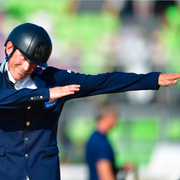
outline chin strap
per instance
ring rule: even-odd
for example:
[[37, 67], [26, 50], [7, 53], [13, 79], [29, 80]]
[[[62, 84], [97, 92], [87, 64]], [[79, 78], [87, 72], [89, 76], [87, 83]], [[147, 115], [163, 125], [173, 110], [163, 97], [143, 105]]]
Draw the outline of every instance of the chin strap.
[[9, 56], [7, 53], [6, 48], [5, 49], [5, 59], [8, 61], [10, 59], [17, 48], [14, 46], [12, 51]]
[[[5, 79], [10, 85], [14, 87], [14, 85], [18, 82], [14, 83], [8, 79], [5, 73], [5, 68], [6, 64], [5, 62], [3, 69], [2, 73], [3, 71], [3, 75]], [[7, 53], [5, 48], [5, 53], [6, 57], [5, 58], [7, 63], [9, 60], [10, 59], [17, 48], [15, 47], [14, 46], [13, 50], [9, 56]]]

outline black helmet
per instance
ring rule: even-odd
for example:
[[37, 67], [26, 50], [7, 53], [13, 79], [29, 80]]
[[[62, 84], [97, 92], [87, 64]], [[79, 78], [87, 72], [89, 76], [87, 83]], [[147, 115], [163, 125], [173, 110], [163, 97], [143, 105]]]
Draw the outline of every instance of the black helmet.
[[6, 47], [7, 42], [10, 41], [12, 42], [15, 47], [16, 48], [28, 59], [34, 63], [38, 65], [44, 67], [48, 67], [47, 62], [51, 54], [52, 49], [52, 45], [51, 40], [48, 34], [43, 28], [38, 26], [34, 24], [28, 23], [24, 23], [26, 24], [22, 24], [13, 29], [6, 41], [5, 45]]

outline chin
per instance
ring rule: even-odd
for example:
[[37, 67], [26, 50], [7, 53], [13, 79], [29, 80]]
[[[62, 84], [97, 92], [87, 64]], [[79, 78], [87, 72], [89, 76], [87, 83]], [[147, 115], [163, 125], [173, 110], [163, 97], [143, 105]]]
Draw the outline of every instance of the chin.
[[19, 78], [19, 76], [14, 78], [16, 81], [19, 81], [23, 79], [25, 77], [20, 76]]

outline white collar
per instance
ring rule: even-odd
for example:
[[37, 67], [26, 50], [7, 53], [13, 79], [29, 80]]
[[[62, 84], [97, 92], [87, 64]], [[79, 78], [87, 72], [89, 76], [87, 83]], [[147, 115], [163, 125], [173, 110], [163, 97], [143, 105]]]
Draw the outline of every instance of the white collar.
[[10, 81], [12, 81], [14, 83], [18, 82], [13, 78], [13, 77], [9, 70], [8, 71], [7, 61], [5, 64], [5, 72], [6, 70]]

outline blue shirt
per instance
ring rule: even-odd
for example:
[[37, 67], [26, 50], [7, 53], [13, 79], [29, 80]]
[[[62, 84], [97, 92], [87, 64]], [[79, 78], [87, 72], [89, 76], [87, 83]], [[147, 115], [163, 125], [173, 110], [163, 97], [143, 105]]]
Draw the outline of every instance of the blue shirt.
[[88, 142], [86, 148], [86, 157], [87, 163], [89, 167], [90, 173], [90, 180], [98, 180], [98, 178], [95, 165], [98, 160], [102, 159], [106, 159], [112, 162], [113, 168], [115, 174], [114, 160], [114, 156], [112, 148], [108, 140], [107, 139], [106, 135], [102, 134], [101, 133], [96, 131], [96, 132], [93, 133]]

